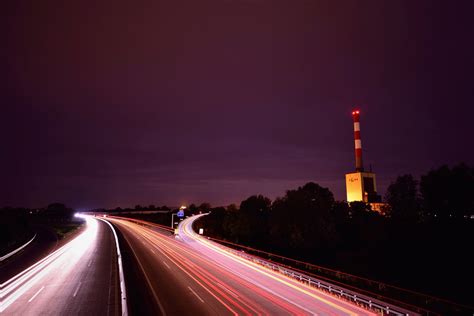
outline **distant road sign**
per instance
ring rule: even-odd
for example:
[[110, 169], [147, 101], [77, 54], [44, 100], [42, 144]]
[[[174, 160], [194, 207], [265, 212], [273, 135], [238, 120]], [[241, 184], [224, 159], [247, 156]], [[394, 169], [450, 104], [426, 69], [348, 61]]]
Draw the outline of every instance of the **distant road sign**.
[[177, 212], [177, 216], [180, 217], [184, 217], [184, 212], [185, 211], [181, 210]]

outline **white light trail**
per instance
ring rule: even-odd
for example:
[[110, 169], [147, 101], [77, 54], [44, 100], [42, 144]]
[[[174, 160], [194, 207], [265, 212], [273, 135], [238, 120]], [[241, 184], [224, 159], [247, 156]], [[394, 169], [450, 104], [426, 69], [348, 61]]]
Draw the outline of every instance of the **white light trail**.
[[84, 217], [87, 223], [86, 228], [81, 234], [71, 241], [51, 254], [36, 263], [0, 285], [0, 313], [4, 311], [19, 298], [39, 282], [47, 274], [52, 273], [56, 270], [61, 268], [65, 263], [72, 267], [76, 264], [94, 242], [97, 238], [98, 224], [95, 219], [88, 217]]

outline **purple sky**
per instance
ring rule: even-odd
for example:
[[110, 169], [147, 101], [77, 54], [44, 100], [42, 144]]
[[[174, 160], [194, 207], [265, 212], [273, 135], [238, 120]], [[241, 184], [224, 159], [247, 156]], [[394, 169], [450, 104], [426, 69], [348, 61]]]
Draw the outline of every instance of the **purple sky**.
[[166, 5], [157, 1], [68, 1], [9, 1], [3, 11], [6, 34], [0, 53], [1, 150], [0, 159], [0, 206], [42, 206], [56, 200], [80, 209], [85, 208], [184, 203], [208, 201], [215, 205], [238, 202], [252, 194], [262, 193], [272, 198], [283, 195], [285, 190], [313, 181], [330, 188], [339, 200], [345, 197], [344, 174], [354, 169], [351, 109], [360, 104], [365, 167], [371, 164], [378, 177], [379, 192], [384, 194], [387, 186], [397, 175], [405, 173], [421, 174], [444, 163], [474, 162], [474, 92], [473, 1], [438, 4], [434, 1], [284, 1], [262, 0], [168, 1]]

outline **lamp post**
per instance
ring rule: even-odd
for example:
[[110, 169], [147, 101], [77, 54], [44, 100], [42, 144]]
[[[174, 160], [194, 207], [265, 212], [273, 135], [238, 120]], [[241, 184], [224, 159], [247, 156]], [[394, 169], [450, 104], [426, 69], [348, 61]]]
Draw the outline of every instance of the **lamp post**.
[[171, 226], [171, 228], [174, 228], [174, 215], [177, 215], [174, 213], [172, 213]]

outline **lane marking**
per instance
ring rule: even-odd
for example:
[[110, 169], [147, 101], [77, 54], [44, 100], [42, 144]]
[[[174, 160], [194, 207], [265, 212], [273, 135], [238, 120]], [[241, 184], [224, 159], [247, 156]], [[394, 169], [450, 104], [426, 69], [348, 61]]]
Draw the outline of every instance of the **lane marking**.
[[[256, 306], [252, 306], [248, 299], [242, 299], [237, 296], [233, 293], [229, 294], [238, 301], [233, 301], [229, 296], [220, 289], [210, 284], [211, 283], [218, 283], [218, 279], [208, 272], [203, 268], [200, 268], [198, 264], [196, 269], [202, 272], [194, 271], [194, 274], [207, 284], [212, 287], [214, 293], [218, 293], [224, 297], [230, 302], [232, 302], [235, 306], [239, 308], [247, 315], [247, 309], [251, 310], [257, 315], [262, 315], [266, 314], [262, 311], [258, 311], [259, 308]], [[168, 246], [167, 241], [162, 244], [163, 250], [174, 257], [180, 262], [184, 262], [189, 263], [189, 260], [184, 259], [183, 255], [179, 254], [179, 250], [173, 249], [171, 242]], [[143, 233], [148, 237], [148, 233], [144, 232]], [[156, 240], [156, 234], [153, 238]], [[207, 278], [209, 282], [204, 281]], [[195, 267], [190, 269], [195, 270]], [[239, 304], [242, 302], [243, 306]], [[208, 289], [204, 287], [206, 290]], [[187, 251], [184, 252], [188, 253]]]
[[192, 289], [189, 285], [188, 288], [203, 304], [204, 302], [204, 300]]
[[171, 269], [171, 268], [164, 260], [163, 263], [167, 268]]
[[75, 290], [73, 294], [73, 296], [74, 298], [77, 294], [82, 284], [82, 282], [79, 282], [79, 283]]
[[184, 262], [193, 268], [195, 268], [195, 265], [188, 260], [187, 259], [183, 259]]
[[[245, 313], [245, 309], [241, 306], [236, 306], [239, 304], [232, 300], [232, 297], [225, 294], [223, 290], [218, 289], [215, 285], [210, 284], [211, 282], [207, 281], [207, 278], [201, 278], [203, 277], [197, 274], [195, 278], [191, 273], [192, 269], [188, 265], [185, 270], [181, 265], [182, 262], [184, 262], [181, 256], [177, 260], [176, 254], [171, 253], [167, 254], [167, 250], [161, 249], [162, 245], [158, 246], [158, 244], [154, 241], [148, 237], [148, 229], [139, 227], [135, 224], [124, 221], [121, 221], [116, 224], [123, 225], [124, 228], [133, 234], [134, 238], [139, 242], [139, 240], [144, 238], [147, 242], [152, 244], [155, 249], [160, 252], [163, 256], [167, 257], [169, 261], [173, 262], [176, 267], [180, 269], [213, 297], [218, 301], [231, 312], [236, 316], [240, 314], [235, 311], [218, 296], [214, 295], [214, 291], [220, 295], [240, 309]], [[201, 282], [205, 283], [210, 286], [212, 290], [208, 288], [202, 283]], [[175, 259], [171, 258], [170, 256], [174, 257]], [[196, 277], [202, 281], [200, 282]], [[133, 252], [133, 247], [131, 249]], [[140, 261], [137, 262], [140, 264]], [[127, 235], [126, 238], [128, 240]]]
[[[320, 301], [334, 308], [342, 311], [350, 315], [358, 315], [351, 310], [346, 309], [349, 308], [362, 309], [344, 301], [335, 300], [333, 303], [334, 297], [329, 296], [327, 300], [317, 294], [320, 294], [328, 295], [322, 292], [317, 292], [313, 289], [298, 283], [291, 278], [279, 275], [271, 270], [267, 270], [263, 267], [259, 266], [255, 263], [225, 250], [224, 247], [220, 248], [214, 245], [210, 242], [201, 238], [200, 236], [196, 236], [197, 234], [193, 232], [191, 227], [193, 220], [187, 219], [180, 224], [185, 227], [182, 228], [185, 234], [190, 237], [194, 241], [198, 242], [205, 247], [218, 253], [228, 258], [240, 263], [249, 268], [285, 285]], [[295, 302], [284, 299], [300, 308], [304, 309]], [[265, 288], [262, 284], [251, 282], [264, 288]], [[275, 295], [279, 296], [275, 292], [271, 291]], [[342, 303], [345, 307], [337, 304]], [[305, 286], [300, 288], [301, 285]]]
[[[162, 304], [152, 285], [152, 284], [144, 268], [131, 244], [129, 240], [125, 235], [124, 233], [124, 238], [126, 239], [133, 254], [138, 263], [143, 274], [147, 282], [149, 287], [151, 290], [156, 302], [157, 303], [162, 315], [166, 315], [166, 313]], [[133, 231], [130, 231], [129, 227], [126, 225], [122, 223], [122, 225], [127, 228], [125, 229], [130, 232], [128, 233], [134, 234]], [[107, 223], [112, 227], [113, 227], [108, 221]], [[122, 314], [122, 316], [127, 316], [124, 314]], [[139, 239], [136, 236], [135, 239]]]
[[[199, 257], [195, 254], [190, 252], [190, 248], [188, 249], [187, 245], [183, 244], [174, 244], [170, 241], [166, 241], [162, 246], [177, 255], [180, 251], [176, 252], [176, 249], [172, 250], [173, 247], [176, 246], [182, 251], [199, 260], [201, 260], [207, 264], [211, 264], [210, 260], [203, 257]], [[244, 296], [243, 298], [236, 295], [236, 294], [220, 284], [220, 287], [242, 303], [248, 308], [254, 311], [258, 315], [268, 315], [263, 312], [263, 310], [257, 311], [258, 309], [262, 309], [257, 305], [252, 305], [251, 300]], [[300, 312], [296, 312], [292, 307], [291, 309], [292, 304], [286, 305], [282, 302], [278, 302], [277, 305], [281, 308], [289, 312], [289, 314], [299, 314], [304, 315]], [[267, 293], [262, 289], [261, 289], [250, 281], [239, 278], [239, 283], [242, 284], [242, 281], [249, 283], [242, 286], [250, 289], [251, 285], [253, 290], [258, 289], [258, 291]], [[143, 232], [143, 233], [146, 238], [151, 238], [156, 242], [163, 237], [158, 236], [154, 231], [149, 232], [151, 233]], [[228, 270], [221, 265], [215, 262], [213, 262], [220, 271], [225, 274], [231, 274]], [[271, 293], [268, 293], [263, 296], [268, 300], [272, 301], [268, 295]], [[217, 285], [219, 283], [216, 278], [209, 275], [214, 281]], [[185, 260], [182, 256], [178, 255], [180, 262]], [[234, 279], [238, 278], [235, 274], [230, 277]], [[206, 276], [209, 273], [201, 269]], [[315, 315], [313, 312], [308, 311], [308, 314]], [[225, 293], [219, 292], [223, 295]], [[190, 262], [187, 259], [186, 262]], [[199, 263], [198, 266], [202, 266]]]
[[28, 304], [29, 303], [34, 300], [39, 293], [44, 289], [44, 287], [43, 285], [40, 289], [40, 290], [37, 291], [36, 294], [35, 294], [28, 300]]
[[239, 296], [235, 293], [229, 289], [225, 287], [225, 286], [218, 282], [216, 282], [217, 285], [229, 293], [236, 298], [239, 298]]
[[[169, 260], [174, 263], [176, 267], [177, 267], [187, 275], [205, 290], [225, 307], [235, 316], [236, 316], [240, 315], [236, 312], [222, 300], [217, 296], [209, 289], [205, 286], [198, 280], [189, 272], [180, 265], [180, 264], [170, 257], [171, 254], [166, 254], [160, 247], [153, 243], [153, 242], [149, 237], [145, 237], [159, 252]], [[130, 227], [129, 226], [130, 230], [134, 230], [136, 228]], [[142, 233], [136, 231], [134, 231], [138, 235]], [[207, 282], [205, 280], [201, 279], [201, 281]], [[132, 250], [133, 252], [133, 248], [131, 248]], [[138, 263], [140, 264], [139, 260]], [[227, 299], [230, 300], [230, 298]]]
[[[227, 274], [233, 275], [233, 279], [238, 280], [239, 283], [245, 287], [254, 291], [257, 289], [262, 292], [263, 298], [264, 296], [267, 300], [274, 301], [269, 295], [274, 295], [278, 297], [283, 301], [276, 303], [279, 307], [287, 311], [287, 314], [293, 314], [304, 315], [300, 311], [296, 311], [295, 308], [297, 308], [307, 312], [310, 315], [318, 315], [313, 312], [304, 308], [300, 305], [288, 300], [285, 297], [276, 295], [268, 289], [262, 288], [256, 283], [254, 283], [254, 280], [248, 279], [239, 274], [237, 274], [229, 268], [217, 262], [213, 261], [209, 261], [210, 259], [206, 259], [205, 256], [201, 257], [198, 257], [197, 254], [192, 253], [193, 250], [185, 244], [176, 244], [178, 247], [180, 249], [191, 256], [197, 259], [202, 260], [208, 264], [215, 264], [222, 273]], [[248, 298], [240, 298], [237, 296], [235, 298], [241, 301], [244, 305], [253, 310], [258, 309], [258, 305], [252, 307], [249, 303]], [[256, 312], [256, 314], [262, 314], [262, 312]], [[155, 239], [160, 237], [154, 235]], [[244, 284], [241, 282], [246, 282], [249, 284]], [[223, 290], [229, 290], [224, 287]], [[284, 304], [289, 302], [289, 305]], [[220, 282], [216, 282], [216, 284]]]

